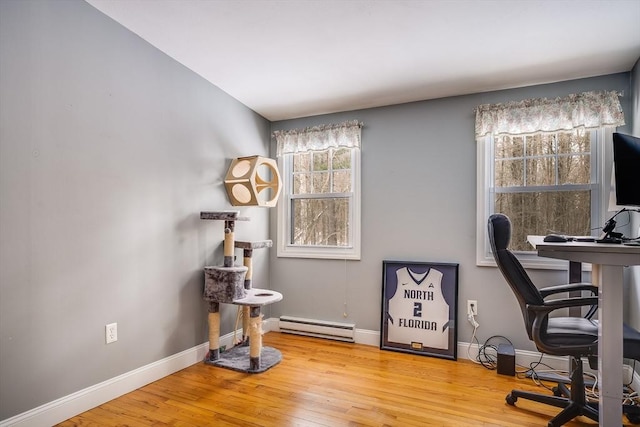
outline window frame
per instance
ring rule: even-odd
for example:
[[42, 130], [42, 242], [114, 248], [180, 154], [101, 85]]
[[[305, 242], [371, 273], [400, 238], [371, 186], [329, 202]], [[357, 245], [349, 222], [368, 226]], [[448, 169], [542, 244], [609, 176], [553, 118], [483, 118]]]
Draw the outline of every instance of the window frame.
[[[352, 191], [348, 193], [314, 193], [301, 196], [293, 194], [293, 154], [285, 154], [278, 157], [278, 166], [281, 172], [283, 184], [277, 211], [277, 257], [305, 258], [316, 259], [338, 259], [361, 260], [361, 150], [355, 146], [354, 148], [348, 148], [351, 152], [351, 165]], [[291, 212], [292, 200], [303, 198], [311, 199], [334, 198], [336, 197], [346, 198], [350, 199], [349, 220], [350, 225], [349, 229], [351, 245], [346, 247], [297, 245], [289, 243], [292, 229]]]
[[[487, 224], [489, 216], [494, 212], [495, 193], [492, 187], [495, 160], [493, 151], [494, 145], [494, 140], [492, 136], [487, 136], [477, 140], [477, 192], [476, 196], [477, 208], [476, 249], [476, 266], [496, 266], [490, 247], [487, 231]], [[591, 132], [591, 165], [592, 183], [586, 185], [590, 186], [592, 194], [591, 213], [592, 228], [601, 226], [608, 206], [609, 191], [605, 191], [610, 183], [606, 173], [609, 155], [607, 153], [607, 147], [611, 147], [614, 128], [608, 127], [588, 130], [585, 132]], [[518, 258], [525, 268], [542, 269], [566, 269], [568, 262], [544, 257], [539, 257], [532, 246], [531, 251], [520, 251], [515, 253]], [[591, 264], [583, 264], [583, 270], [587, 271], [591, 270]]]

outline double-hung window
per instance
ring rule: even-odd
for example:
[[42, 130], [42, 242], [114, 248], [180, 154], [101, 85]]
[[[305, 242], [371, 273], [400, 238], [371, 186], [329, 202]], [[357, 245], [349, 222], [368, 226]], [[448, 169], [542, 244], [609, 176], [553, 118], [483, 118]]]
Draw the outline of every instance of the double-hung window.
[[360, 136], [361, 124], [357, 122], [346, 122], [338, 125], [321, 126], [302, 130], [274, 132], [278, 147], [278, 160], [283, 179], [282, 198], [278, 206], [278, 231], [277, 256], [288, 257], [345, 259], [360, 259]]
[[[563, 263], [537, 257], [527, 239], [527, 235], [563, 234], [573, 236], [597, 236], [602, 226], [609, 193], [604, 189], [608, 181], [605, 177], [605, 148], [611, 145], [612, 126], [623, 124], [622, 112], [615, 92], [596, 93], [590, 92], [555, 100], [529, 100], [517, 103], [480, 106], [476, 117], [476, 134], [478, 146], [478, 187], [477, 264], [482, 265], [493, 265], [487, 235], [487, 218], [493, 213], [505, 213], [512, 221], [512, 234], [510, 247], [527, 267], [553, 267]], [[575, 110], [590, 113], [583, 106], [585, 96], [590, 107], [598, 113], [584, 118], [585, 123], [576, 122]], [[595, 120], [608, 116], [601, 113], [610, 103], [614, 118], [599, 122]], [[568, 124], [558, 122], [563, 114], [575, 121]], [[491, 114], [482, 117], [481, 110]], [[478, 133], [479, 128], [489, 131]]]

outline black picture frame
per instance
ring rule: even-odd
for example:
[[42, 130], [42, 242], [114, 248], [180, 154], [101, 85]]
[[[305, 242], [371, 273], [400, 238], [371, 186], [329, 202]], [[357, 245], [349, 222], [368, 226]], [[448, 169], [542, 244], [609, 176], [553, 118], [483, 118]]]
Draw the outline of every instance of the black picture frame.
[[380, 345], [380, 349], [457, 360], [457, 323], [458, 277], [459, 263], [449, 263], [397, 261], [383, 260], [382, 307]]

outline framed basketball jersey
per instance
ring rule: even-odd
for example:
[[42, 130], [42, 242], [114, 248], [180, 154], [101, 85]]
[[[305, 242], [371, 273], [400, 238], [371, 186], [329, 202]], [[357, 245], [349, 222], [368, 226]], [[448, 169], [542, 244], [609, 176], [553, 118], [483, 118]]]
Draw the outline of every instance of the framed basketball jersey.
[[382, 323], [381, 328], [381, 349], [428, 355], [456, 360], [457, 356], [457, 329], [456, 325], [457, 311], [458, 264], [417, 262], [383, 261]]

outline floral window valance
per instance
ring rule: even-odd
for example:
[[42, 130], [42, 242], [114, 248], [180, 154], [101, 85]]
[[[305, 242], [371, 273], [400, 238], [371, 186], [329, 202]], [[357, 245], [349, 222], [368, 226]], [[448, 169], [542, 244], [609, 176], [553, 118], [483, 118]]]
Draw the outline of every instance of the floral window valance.
[[339, 124], [317, 126], [301, 129], [297, 129], [285, 131], [275, 131], [273, 134], [277, 143], [277, 156], [288, 154], [310, 151], [321, 151], [330, 148], [360, 148], [361, 142], [361, 129], [363, 124], [356, 120], [343, 122]]
[[512, 134], [512, 135], [589, 129], [603, 127], [612, 127], [624, 125], [624, 115], [618, 98], [622, 95], [615, 91], [591, 91], [578, 94], [572, 94], [562, 98], [549, 99], [543, 98], [526, 100], [501, 104], [486, 104], [478, 106], [475, 111], [476, 115], [475, 129], [476, 139], [482, 138], [488, 135]]

